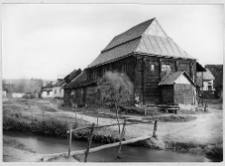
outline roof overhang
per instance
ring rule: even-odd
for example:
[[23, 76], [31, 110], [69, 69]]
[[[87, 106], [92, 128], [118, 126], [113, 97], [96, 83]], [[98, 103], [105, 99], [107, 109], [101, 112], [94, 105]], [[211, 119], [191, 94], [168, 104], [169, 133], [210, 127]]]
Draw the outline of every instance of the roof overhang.
[[206, 70], [200, 63], [196, 62], [196, 71], [199, 72], [205, 72]]

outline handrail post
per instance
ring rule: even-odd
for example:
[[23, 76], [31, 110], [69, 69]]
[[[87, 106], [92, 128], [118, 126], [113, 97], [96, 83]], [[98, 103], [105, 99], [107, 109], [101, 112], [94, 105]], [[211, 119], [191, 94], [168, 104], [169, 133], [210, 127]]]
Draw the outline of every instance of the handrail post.
[[72, 141], [72, 125], [70, 122], [69, 129], [69, 139], [68, 152], [68, 159], [70, 156], [71, 149]]
[[119, 151], [118, 152], [117, 158], [121, 158], [121, 154], [122, 142], [123, 139], [125, 134], [125, 130], [126, 120], [125, 118], [124, 121], [123, 126], [120, 139]]
[[153, 137], [157, 139], [156, 131], [157, 129], [157, 120], [155, 120], [153, 132]]
[[97, 125], [98, 127], [98, 122], [99, 114], [99, 110], [97, 108]]
[[93, 122], [92, 126], [89, 137], [88, 142], [87, 151], [86, 149], [85, 155], [84, 162], [87, 162], [87, 158], [89, 153], [89, 150], [91, 146], [93, 134], [95, 124]]

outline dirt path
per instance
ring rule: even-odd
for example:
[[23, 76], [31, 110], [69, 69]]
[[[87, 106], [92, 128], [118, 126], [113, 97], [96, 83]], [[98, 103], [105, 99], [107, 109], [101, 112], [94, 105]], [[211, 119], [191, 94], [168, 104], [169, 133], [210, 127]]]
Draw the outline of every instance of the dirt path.
[[[210, 113], [200, 114], [194, 115], [198, 118], [192, 121], [186, 122], [158, 122], [158, 128], [157, 133], [159, 137], [166, 141], [187, 142], [194, 142], [204, 144], [209, 144], [219, 142], [221, 143], [223, 134], [222, 132], [223, 120], [222, 110], [210, 109]], [[135, 124], [126, 127], [126, 134], [127, 138], [133, 138], [138, 136], [151, 134], [153, 131], [153, 124]], [[85, 120], [91, 123], [96, 123], [98, 118], [90, 116], [77, 113], [77, 117]], [[115, 123], [117, 122], [116, 119], [105, 118], [99, 117], [99, 125], [103, 125]], [[59, 114], [61, 116], [75, 117], [75, 114], [71, 112], [63, 112], [60, 110], [55, 114]], [[117, 126], [109, 127], [113, 130], [118, 130]]]

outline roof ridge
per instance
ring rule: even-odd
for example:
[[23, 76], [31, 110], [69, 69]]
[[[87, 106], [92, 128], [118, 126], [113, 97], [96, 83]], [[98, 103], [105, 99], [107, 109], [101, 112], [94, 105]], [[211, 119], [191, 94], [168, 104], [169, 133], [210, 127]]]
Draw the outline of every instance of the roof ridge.
[[115, 48], [116, 47], [117, 47], [130, 42], [138, 39], [142, 37], [140, 36], [137, 37], [132, 39], [124, 42], [120, 44], [116, 45], [115, 46], [105, 50], [102, 50], [101, 53], [103, 53]]
[[[102, 51], [103, 52], [104, 52], [122, 44], [129, 41], [133, 40], [135, 38], [141, 37], [142, 35], [145, 31], [150, 25], [153, 21], [154, 21], [155, 17], [153, 18], [138, 24], [134, 26], [120, 34], [114, 37], [110, 42]], [[120, 39], [122, 37], [127, 37], [124, 40], [124, 41]], [[136, 33], [132, 32], [134, 31], [138, 31]], [[132, 35], [137, 35], [135, 36]], [[119, 39], [121, 40], [118, 40]], [[117, 44], [114, 44], [115, 43]]]
[[[119, 36], [131, 30], [132, 29], [136, 28], [141, 25], [147, 23], [148, 22], [152, 23], [151, 22], [156, 19], [155, 16], [154, 18], [147, 20], [136, 25], [123, 32], [116, 36], [115, 37]], [[147, 29], [147, 28], [146, 27], [146, 29]]]

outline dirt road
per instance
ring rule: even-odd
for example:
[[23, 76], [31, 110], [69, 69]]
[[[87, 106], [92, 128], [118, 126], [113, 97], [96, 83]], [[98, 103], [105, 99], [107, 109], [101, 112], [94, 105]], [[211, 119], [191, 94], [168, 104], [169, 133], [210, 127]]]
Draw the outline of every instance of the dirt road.
[[[213, 108], [209, 108], [209, 113], [196, 114], [197, 119], [192, 121], [186, 122], [158, 122], [157, 135], [165, 141], [188, 142], [192, 142], [204, 144], [211, 144], [220, 142], [221, 143], [223, 139], [223, 114], [222, 110], [217, 109]], [[133, 125], [126, 126], [126, 137], [131, 138], [149, 134], [153, 132], [153, 124], [135, 124]], [[83, 119], [91, 123], [96, 123], [98, 118], [90, 116], [77, 113], [77, 118]], [[99, 121], [99, 125], [103, 125], [115, 123], [117, 122], [116, 119], [104, 118], [100, 117], [98, 121]], [[71, 112], [67, 112], [54, 108], [58, 110], [58, 116], [62, 116], [75, 117], [75, 114]], [[113, 130], [118, 130], [118, 126], [109, 127]]]

